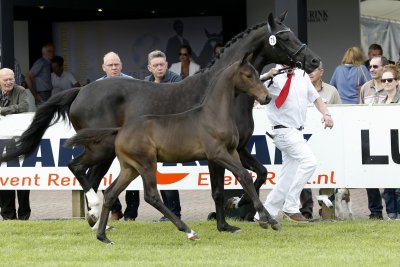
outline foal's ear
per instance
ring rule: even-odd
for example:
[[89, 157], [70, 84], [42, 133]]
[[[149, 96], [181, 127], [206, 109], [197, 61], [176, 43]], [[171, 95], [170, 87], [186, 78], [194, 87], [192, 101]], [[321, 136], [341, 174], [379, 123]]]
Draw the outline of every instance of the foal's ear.
[[251, 52], [247, 52], [243, 57], [240, 64], [241, 65], [248, 63], [252, 58], [253, 57], [253, 53]]

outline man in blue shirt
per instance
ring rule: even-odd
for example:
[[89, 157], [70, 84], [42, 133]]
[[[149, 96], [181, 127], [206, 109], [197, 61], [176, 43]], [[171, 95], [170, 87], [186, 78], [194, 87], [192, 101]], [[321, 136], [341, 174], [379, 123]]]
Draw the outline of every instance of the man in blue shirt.
[[[168, 64], [166, 60], [166, 55], [162, 51], [156, 50], [149, 53], [148, 58], [148, 69], [151, 74], [145, 77], [145, 81], [151, 81], [157, 83], [170, 83], [177, 82], [181, 81], [181, 77], [177, 74], [169, 70], [168, 69]], [[179, 190], [160, 190], [163, 201], [166, 207], [171, 211], [178, 217], [181, 218], [181, 210], [179, 194]], [[168, 221], [168, 219], [164, 216], [160, 218], [160, 221]]]

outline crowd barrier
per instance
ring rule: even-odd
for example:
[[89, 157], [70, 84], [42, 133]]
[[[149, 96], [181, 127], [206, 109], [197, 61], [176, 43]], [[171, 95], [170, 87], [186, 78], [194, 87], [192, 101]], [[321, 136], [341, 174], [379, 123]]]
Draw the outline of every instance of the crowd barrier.
[[[303, 132], [318, 160], [318, 168], [308, 183], [307, 187], [314, 188], [333, 188], [337, 187], [358, 188], [400, 188], [399, 166], [400, 162], [399, 142], [400, 116], [400, 105], [378, 105], [374, 106], [358, 105], [336, 105], [329, 108], [335, 123], [334, 129], [324, 129], [321, 119], [321, 115], [315, 107], [308, 107], [307, 118]], [[75, 133], [72, 127], [66, 122], [58, 122], [47, 130], [36, 152], [31, 156], [21, 160], [2, 163], [0, 175], [0, 189], [61, 190], [81, 190], [79, 183], [67, 167], [68, 161], [81, 152], [81, 148], [68, 149], [63, 147], [64, 141]], [[192, 190], [210, 189], [209, 174], [206, 161], [171, 164], [159, 163], [157, 176], [159, 189], [188, 189]], [[252, 154], [268, 168], [268, 178], [262, 189], [272, 188], [279, 176], [282, 160], [280, 151], [276, 149], [271, 139], [264, 132], [271, 129], [266, 116], [266, 109], [260, 106], [254, 108], [255, 130], [248, 147]], [[33, 112], [6, 116], [0, 118], [0, 147], [3, 152], [6, 148], [6, 144], [14, 136], [20, 135], [28, 126], [33, 116]], [[106, 188], [119, 174], [119, 165], [116, 159], [101, 183], [101, 189]], [[241, 189], [240, 185], [230, 172], [226, 171], [225, 176], [225, 189]], [[142, 182], [140, 176], [130, 184], [129, 189], [142, 189]]]

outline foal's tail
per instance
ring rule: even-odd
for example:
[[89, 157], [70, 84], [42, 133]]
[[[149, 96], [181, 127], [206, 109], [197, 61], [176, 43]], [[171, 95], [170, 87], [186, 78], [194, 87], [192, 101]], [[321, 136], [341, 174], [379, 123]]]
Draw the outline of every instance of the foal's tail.
[[67, 140], [64, 144], [65, 147], [82, 146], [93, 144], [97, 144], [103, 142], [107, 139], [109, 138], [113, 138], [117, 135], [120, 128], [86, 128], [81, 130], [77, 133], [77, 134]]
[[6, 153], [0, 156], [0, 162], [6, 162], [17, 158], [23, 155], [28, 156], [34, 152], [46, 130], [52, 125], [59, 121], [62, 117], [62, 120], [69, 120], [69, 110], [72, 103], [75, 99], [81, 88], [73, 88], [54, 95], [47, 101], [38, 108], [32, 121], [29, 127], [27, 128], [16, 142], [16, 149], [7, 149]]

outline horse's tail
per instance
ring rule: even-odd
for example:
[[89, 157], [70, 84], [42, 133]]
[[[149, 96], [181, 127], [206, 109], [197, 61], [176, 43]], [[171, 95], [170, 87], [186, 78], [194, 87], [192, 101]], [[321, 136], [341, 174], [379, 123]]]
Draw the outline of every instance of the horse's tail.
[[81, 130], [77, 133], [77, 134], [67, 140], [64, 144], [65, 147], [82, 146], [93, 144], [97, 144], [111, 137], [113, 138], [117, 135], [120, 128], [86, 128]]
[[34, 117], [29, 127], [25, 130], [17, 141], [15, 149], [7, 149], [6, 153], [0, 156], [0, 162], [6, 162], [10, 160], [15, 159], [22, 155], [28, 156], [34, 152], [46, 130], [62, 118], [62, 120], [69, 119], [69, 110], [72, 103], [75, 99], [81, 88], [73, 88], [54, 95], [47, 101], [40, 106], [35, 113]]

